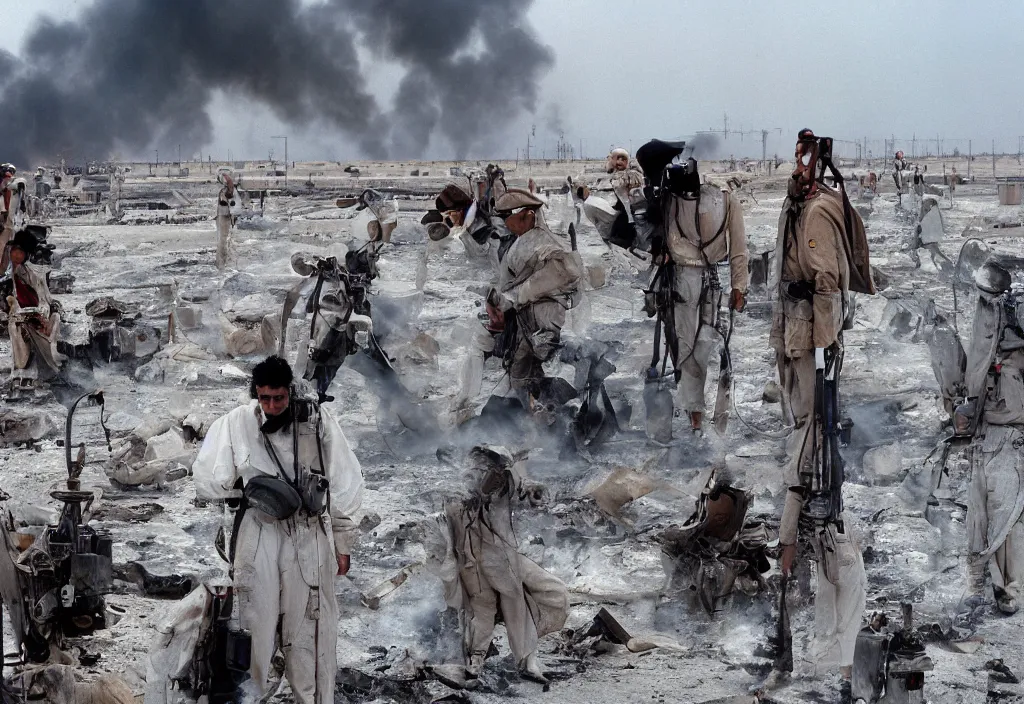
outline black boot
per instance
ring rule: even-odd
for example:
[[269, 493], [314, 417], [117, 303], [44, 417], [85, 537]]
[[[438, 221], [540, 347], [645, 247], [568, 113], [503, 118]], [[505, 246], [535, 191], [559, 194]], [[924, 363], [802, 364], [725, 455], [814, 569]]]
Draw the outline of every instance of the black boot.
[[838, 700], [839, 704], [852, 704], [852, 689], [851, 680], [842, 678], [839, 691], [839, 698]]

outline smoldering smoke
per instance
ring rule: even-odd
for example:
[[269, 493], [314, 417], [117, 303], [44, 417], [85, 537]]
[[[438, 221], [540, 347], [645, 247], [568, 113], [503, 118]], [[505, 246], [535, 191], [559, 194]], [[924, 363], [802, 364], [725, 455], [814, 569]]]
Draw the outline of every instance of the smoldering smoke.
[[692, 157], [698, 160], [717, 158], [720, 145], [718, 137], [711, 133], [698, 133], [691, 139], [687, 140], [687, 147]]
[[[0, 51], [0, 90], [8, 119], [3, 157], [26, 167], [61, 156], [73, 162], [108, 158], [116, 152], [138, 156], [154, 148], [192, 153], [212, 140], [213, 127], [208, 110], [216, 91], [228, 91], [266, 105], [282, 121], [300, 128], [316, 127], [356, 142], [363, 155], [372, 158], [416, 158], [440, 135], [461, 156], [495, 147], [503, 128], [523, 111], [535, 110], [539, 79], [553, 64], [553, 52], [538, 41], [525, 16], [533, 0], [321, 0], [317, 5], [299, 0], [180, 0], [171, 3], [146, 0], [96, 0], [72, 21], [43, 20], [30, 34], [19, 57]], [[395, 62], [406, 69], [392, 111], [382, 110], [362, 72], [356, 48], [366, 46], [373, 56]]]

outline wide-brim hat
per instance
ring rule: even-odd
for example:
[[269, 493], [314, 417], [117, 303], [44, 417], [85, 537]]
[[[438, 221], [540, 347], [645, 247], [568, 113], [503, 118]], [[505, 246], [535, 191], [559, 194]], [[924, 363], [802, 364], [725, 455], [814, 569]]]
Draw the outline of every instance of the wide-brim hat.
[[460, 210], [469, 207], [473, 202], [472, 195], [456, 183], [449, 183], [444, 188], [435, 200], [435, 206], [437, 210], [443, 212], [451, 210]]
[[526, 189], [516, 188], [509, 188], [506, 192], [497, 199], [494, 206], [495, 211], [502, 213], [507, 213], [517, 209], [526, 207], [535, 208], [543, 207], [547, 203], [542, 198]]

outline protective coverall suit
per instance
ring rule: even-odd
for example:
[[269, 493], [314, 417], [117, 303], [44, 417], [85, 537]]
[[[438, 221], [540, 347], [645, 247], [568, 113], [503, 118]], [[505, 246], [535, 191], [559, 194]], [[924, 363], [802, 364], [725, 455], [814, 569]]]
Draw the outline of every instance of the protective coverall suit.
[[717, 272], [717, 263], [729, 261], [731, 287], [746, 294], [748, 286], [748, 253], [742, 207], [737, 197], [714, 186], [704, 184], [696, 197], [669, 196], [665, 225], [667, 247], [674, 266], [673, 297], [673, 315], [678, 344], [678, 358], [674, 360], [674, 368], [680, 371], [679, 400], [682, 408], [689, 413], [703, 413], [705, 409], [705, 387], [709, 363], [713, 352], [722, 339], [718, 331], [722, 292]]
[[520, 468], [505, 448], [484, 446], [474, 449], [470, 456], [476, 463], [469, 497], [461, 501], [448, 502], [445, 509], [448, 549], [433, 551], [443, 553], [440, 574], [444, 583], [446, 602], [460, 611], [467, 670], [472, 676], [478, 674], [491, 644], [497, 615], [504, 624], [514, 658], [521, 668], [534, 667], [532, 674], [539, 675], [534, 658], [539, 638], [560, 629], [568, 616], [568, 592], [562, 582], [519, 552], [518, 542], [512, 525], [513, 502], [529, 497], [529, 491]]
[[984, 589], [985, 565], [990, 568], [997, 605], [1004, 613], [1015, 613], [1024, 579], [1024, 455], [1024, 330], [1004, 305], [1003, 297], [979, 291], [965, 376], [968, 397], [984, 403], [971, 450], [972, 477], [968, 495], [967, 531], [968, 535], [968, 592], [973, 595], [981, 595]]
[[567, 311], [576, 305], [582, 270], [579, 258], [539, 220], [538, 226], [517, 238], [503, 258], [500, 266], [498, 291], [506, 305], [506, 318], [514, 308], [518, 328], [511, 359], [507, 364], [512, 390], [537, 396], [537, 386], [544, 376], [543, 364], [557, 352]]
[[275, 432], [264, 434], [260, 429], [266, 419], [256, 400], [226, 414], [212, 424], [193, 467], [197, 497], [216, 500], [237, 496], [236, 481], [246, 482], [259, 475], [290, 478], [295, 465], [293, 448], [297, 442], [299, 475], [322, 469], [330, 485], [325, 512], [311, 516], [302, 508], [289, 519], [278, 520], [250, 506], [237, 529], [233, 575], [240, 627], [252, 632], [251, 679], [242, 685], [243, 702], [258, 701], [270, 693], [269, 675], [274, 652], [279, 646], [285, 656], [286, 676], [299, 704], [328, 704], [334, 702], [338, 614], [333, 585], [338, 568], [337, 555], [349, 555], [356, 527], [353, 517], [361, 505], [363, 482], [360, 466], [336, 420], [325, 409], [319, 409], [320, 427], [316, 426], [314, 410], [309, 421], [296, 421], [297, 439], [290, 424]]
[[230, 239], [230, 233], [234, 223], [233, 208], [239, 197], [232, 180], [228, 177], [224, 186], [220, 190], [218, 194], [216, 213], [216, 221], [218, 236], [218, 240], [216, 256], [216, 265], [218, 269], [222, 269], [226, 266], [228, 255]]
[[777, 291], [770, 342], [776, 353], [785, 413], [795, 426], [787, 442], [788, 462], [783, 478], [788, 489], [779, 535], [781, 546], [797, 545], [798, 536], [808, 542], [817, 565], [818, 589], [815, 601], [815, 638], [813, 660], [819, 666], [852, 667], [855, 644], [865, 603], [866, 579], [862, 557], [850, 525], [842, 513], [836, 523], [823, 523], [804, 515], [804, 490], [809, 490], [815, 466], [818, 428], [814, 416], [816, 367], [814, 349], [841, 345], [850, 267], [843, 249], [845, 228], [842, 196], [823, 183], [804, 202], [787, 198], [780, 220], [775, 256]]

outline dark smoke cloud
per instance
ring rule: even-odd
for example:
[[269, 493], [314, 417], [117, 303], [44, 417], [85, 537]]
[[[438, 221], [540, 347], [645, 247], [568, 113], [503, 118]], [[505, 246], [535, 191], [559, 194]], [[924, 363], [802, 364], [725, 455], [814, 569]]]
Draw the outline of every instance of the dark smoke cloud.
[[546, 130], [555, 135], [561, 135], [565, 130], [565, 126], [560, 105], [557, 103], [548, 103], [544, 109], [542, 115], [544, 126]]
[[[27, 38], [21, 60], [0, 52], [0, 94], [13, 129], [8, 129], [2, 155], [26, 166], [62, 155], [71, 162], [107, 158], [118, 152], [138, 157], [155, 148], [171, 154], [179, 145], [187, 155], [212, 141], [213, 129], [208, 109], [216, 90], [229, 90], [266, 105], [280, 120], [297, 127], [312, 127], [355, 140], [364, 156], [406, 158], [421, 155], [437, 132], [449, 140], [459, 155], [491, 146], [503, 127], [523, 111], [534, 110], [538, 79], [553, 63], [551, 51], [538, 43], [525, 20], [529, 0], [329, 0], [309, 7], [298, 0], [97, 0], [73, 21], [44, 20]], [[359, 43], [406, 68], [391, 114], [384, 114], [364, 81], [356, 50]]]
[[[368, 45], [381, 56], [398, 62], [409, 71], [401, 85], [396, 99], [394, 123], [419, 125], [420, 130], [432, 134], [436, 128], [455, 147], [455, 158], [464, 158], [468, 152], [494, 148], [507, 124], [521, 111], [535, 111], [539, 77], [554, 64], [551, 50], [539, 44], [524, 17], [533, 0], [335, 0], [334, 5], [348, 10]], [[409, 130], [402, 130], [394, 136], [397, 143]]]
[[691, 139], [687, 141], [687, 148], [695, 159], [707, 159], [716, 158], [721, 144], [719, 138], [714, 133], [698, 133]]

